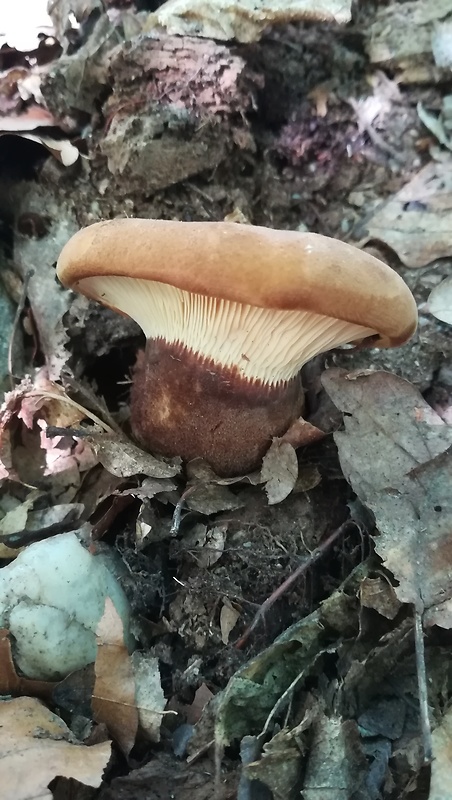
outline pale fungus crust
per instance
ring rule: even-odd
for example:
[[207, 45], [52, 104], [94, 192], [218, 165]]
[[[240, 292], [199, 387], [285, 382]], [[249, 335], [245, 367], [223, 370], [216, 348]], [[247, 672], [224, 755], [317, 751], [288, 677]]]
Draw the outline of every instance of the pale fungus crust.
[[397, 346], [410, 338], [417, 325], [417, 309], [410, 291], [398, 274], [376, 258], [342, 242], [316, 234], [285, 231], [227, 223], [123, 219], [95, 224], [78, 232], [63, 249], [58, 264], [58, 276], [64, 285], [135, 319], [147, 338], [146, 350], [137, 359], [131, 395], [131, 422], [134, 435], [145, 448], [167, 455], [180, 455], [187, 460], [201, 456], [220, 474], [239, 474], [255, 467], [275, 436], [281, 436], [303, 410], [303, 395], [299, 373], [305, 363], [319, 353], [347, 343], [360, 342], [381, 347]]

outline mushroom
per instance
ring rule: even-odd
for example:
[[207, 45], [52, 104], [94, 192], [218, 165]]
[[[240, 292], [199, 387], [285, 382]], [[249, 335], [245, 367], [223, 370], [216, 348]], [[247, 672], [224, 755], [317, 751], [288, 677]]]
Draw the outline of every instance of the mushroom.
[[136, 440], [146, 449], [167, 456], [179, 455], [188, 460], [202, 456], [219, 475], [236, 475], [256, 467], [274, 437], [282, 435], [303, 410], [300, 368], [317, 354], [346, 343], [359, 342], [380, 347], [394, 347], [408, 340], [417, 326], [417, 311], [413, 296], [401, 277], [383, 262], [350, 245], [320, 235], [219, 222], [188, 222], [141, 219], [120, 219], [93, 224], [75, 234], [62, 250], [56, 269], [62, 284], [129, 316], [140, 325], [146, 337], [146, 348], [137, 359], [131, 394], [131, 427]]

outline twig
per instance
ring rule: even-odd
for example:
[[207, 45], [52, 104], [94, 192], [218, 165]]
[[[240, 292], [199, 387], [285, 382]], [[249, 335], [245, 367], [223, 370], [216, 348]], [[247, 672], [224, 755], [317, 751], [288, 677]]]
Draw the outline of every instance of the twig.
[[418, 685], [419, 704], [421, 723], [421, 727], [424, 756], [423, 755], [424, 764], [429, 764], [432, 759], [432, 736], [429, 716], [427, 682], [425, 656], [424, 633], [422, 623], [422, 617], [420, 609], [414, 606], [414, 628], [415, 648], [416, 666]]
[[292, 585], [296, 581], [322, 556], [336, 540], [353, 527], [359, 529], [357, 523], [351, 520], [348, 520], [329, 535], [290, 576], [261, 604], [251, 623], [245, 631], [241, 638], [236, 642], [235, 647], [240, 650], [245, 644], [260, 621], [274, 604]]
[[22, 289], [15, 315], [11, 334], [8, 347], [8, 370], [11, 388], [14, 389], [13, 350], [21, 315], [24, 308], [27, 297], [29, 281], [34, 274], [34, 270], [32, 270], [27, 271], [24, 277]]
[[197, 487], [195, 486], [191, 486], [184, 491], [178, 501], [174, 509], [171, 528], [170, 529], [170, 535], [175, 536], [178, 534], [181, 522], [182, 510], [186, 499], [194, 492]]
[[98, 397], [90, 388], [82, 382], [78, 381], [71, 375], [67, 371], [62, 374], [63, 385], [65, 389], [69, 388], [73, 394], [75, 393], [81, 400], [82, 407], [92, 409], [92, 413], [96, 413], [98, 418], [102, 420], [113, 430], [122, 436], [122, 430], [108, 410], [103, 399]]
[[305, 676], [307, 670], [302, 670], [290, 684], [278, 699], [268, 715], [265, 723], [259, 738], [264, 738], [275, 715], [283, 708], [284, 704], [290, 697], [300, 682]]
[[56, 393], [44, 391], [31, 391], [28, 396], [36, 396], [56, 400], [61, 403], [65, 403], [80, 411], [84, 416], [92, 420], [96, 424], [100, 426], [105, 433], [113, 434], [117, 433], [112, 428], [95, 414], [84, 407], [66, 395], [61, 395]]

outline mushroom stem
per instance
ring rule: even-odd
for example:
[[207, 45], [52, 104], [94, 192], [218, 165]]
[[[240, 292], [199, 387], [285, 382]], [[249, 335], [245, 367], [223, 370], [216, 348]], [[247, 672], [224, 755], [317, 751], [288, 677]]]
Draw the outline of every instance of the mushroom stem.
[[179, 455], [188, 460], [198, 457], [205, 458], [218, 475], [239, 475], [256, 468], [271, 442], [272, 437], [282, 435], [303, 410], [303, 396], [299, 374], [288, 381], [271, 384], [242, 377], [235, 368], [225, 369], [192, 352], [182, 345], [167, 343], [160, 339], [148, 339], [145, 352], [139, 354], [135, 368], [131, 397], [131, 423], [134, 436], [146, 449], [167, 456]]

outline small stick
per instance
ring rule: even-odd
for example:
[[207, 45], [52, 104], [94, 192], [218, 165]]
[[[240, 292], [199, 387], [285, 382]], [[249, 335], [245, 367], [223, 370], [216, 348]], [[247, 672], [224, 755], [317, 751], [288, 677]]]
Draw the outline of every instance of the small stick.
[[318, 547], [313, 550], [309, 557], [261, 604], [251, 623], [245, 631], [241, 638], [235, 644], [235, 649], [241, 649], [245, 644], [260, 621], [273, 605], [292, 585], [302, 575], [322, 556], [336, 540], [353, 527], [359, 529], [357, 523], [351, 520], [347, 520], [327, 537]]
[[175, 537], [178, 533], [181, 522], [181, 516], [183, 507], [187, 498], [194, 492], [197, 487], [198, 486], [194, 485], [188, 488], [183, 492], [176, 505], [174, 509], [171, 528], [170, 529], [170, 535]]
[[418, 684], [419, 704], [421, 723], [422, 740], [424, 753], [423, 759], [425, 764], [431, 763], [432, 759], [432, 736], [429, 716], [428, 701], [427, 680], [425, 658], [424, 631], [423, 631], [421, 610], [415, 604], [414, 611], [414, 629], [415, 647], [416, 667]]
[[[95, 414], [84, 407], [65, 394], [61, 395], [56, 393], [43, 391], [31, 391], [28, 396], [36, 396], [45, 398], [54, 399], [62, 403], [65, 403], [77, 409], [86, 417], [90, 419], [105, 432], [112, 435], [118, 433]], [[54, 426], [49, 426], [47, 430], [54, 430]], [[59, 435], [57, 434], [47, 434], [48, 438], [51, 435]], [[86, 433], [86, 436], [93, 434], [92, 430], [90, 434]]]

